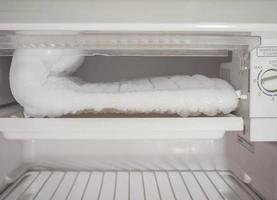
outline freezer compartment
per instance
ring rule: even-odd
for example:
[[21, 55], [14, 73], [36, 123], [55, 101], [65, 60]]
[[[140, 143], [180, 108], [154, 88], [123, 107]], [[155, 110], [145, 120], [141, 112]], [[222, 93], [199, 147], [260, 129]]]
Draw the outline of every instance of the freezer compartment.
[[[2, 55], [14, 55], [14, 60], [19, 65], [20, 74], [11, 80], [13, 84], [21, 79], [22, 83], [16, 85], [24, 88], [17, 90], [21, 92], [28, 88], [29, 95], [25, 95], [27, 105], [37, 94], [33, 88], [29, 88], [30, 84], [44, 72], [33, 63], [42, 62], [47, 66], [56, 61], [57, 57], [82, 59], [84, 62], [73, 75], [87, 82], [94, 83], [99, 82], [103, 83], [117, 81], [124, 79], [135, 79], [140, 80], [146, 77], [165, 76], [202, 74], [208, 77], [216, 77], [224, 79], [232, 85], [237, 92], [232, 93], [234, 99], [239, 102], [238, 109], [228, 115], [234, 108], [222, 115], [213, 112], [214, 117], [201, 116], [197, 111], [189, 118], [180, 118], [170, 112], [164, 112], [162, 117], [151, 113], [143, 117], [143, 113], [134, 114], [132, 118], [133, 110], [124, 117], [115, 116], [111, 117], [76, 113], [78, 118], [73, 120], [64, 117], [74, 117], [74, 115], [63, 115], [61, 119], [37, 119], [31, 118], [19, 119], [28, 116], [28, 112], [10, 112], [0, 120], [3, 125], [1, 131], [7, 138], [20, 139], [35, 137], [36, 138], [110, 138], [155, 138], [210, 138], [218, 138], [223, 136], [225, 132], [243, 131], [243, 124], [242, 115], [247, 115], [243, 110], [239, 98], [245, 94], [245, 84], [236, 76], [241, 76], [243, 70], [248, 68], [249, 52], [260, 43], [260, 37], [238, 34], [189, 33], [176, 32], [172, 33], [162, 32], [82, 32], [78, 33], [66, 32], [1, 32], [0, 47]], [[35, 102], [44, 101], [47, 105], [47, 99], [55, 96], [50, 93], [48, 97], [38, 98]], [[27, 79], [30, 65], [35, 73]], [[71, 102], [70, 98], [65, 100], [57, 99], [63, 105], [67, 101]], [[163, 129], [170, 130], [173, 134], [166, 133]], [[166, 98], [157, 98], [157, 100], [166, 101]], [[106, 98], [106, 101], [113, 101], [113, 98]], [[144, 100], [140, 100], [142, 104], [147, 104]], [[55, 71], [54, 74], [59, 73], [65, 71]], [[138, 134], [139, 130], [146, 134]], [[59, 110], [54, 106], [50, 109]], [[223, 112], [215, 108], [218, 113]], [[98, 123], [102, 124], [99, 130]], [[191, 124], [200, 124], [195, 127]], [[21, 63], [19, 58], [24, 58]], [[155, 112], [160, 108], [154, 108]], [[200, 104], [199, 108], [204, 108]]]
[[[82, 57], [83, 63], [72, 75], [68, 75], [68, 79], [75, 78], [83, 80], [83, 82], [75, 84], [77, 90], [80, 84], [79, 92], [82, 98], [80, 101], [84, 100], [82, 93], [86, 94], [91, 92], [92, 98], [100, 98], [98, 94], [107, 95], [102, 101], [110, 102], [106, 113], [118, 111], [112, 109], [113, 101], [114, 96], [116, 103], [120, 97], [120, 101], [128, 103], [128, 96], [132, 97], [131, 101], [137, 104], [136, 108], [141, 107], [144, 103], [147, 108], [147, 98], [156, 94], [156, 99], [148, 99], [150, 101], [158, 101], [163, 104], [170, 100], [179, 104], [183, 101], [178, 101], [178, 95], [181, 99], [182, 94], [177, 92], [191, 88], [207, 90], [209, 89], [201, 83], [201, 79], [209, 84], [214, 81], [200, 76], [198, 81], [198, 76], [191, 78], [194, 74], [200, 74], [209, 77], [220, 77], [220, 63], [231, 61], [231, 54], [227, 57], [198, 57], [154, 56], [150, 57], [140, 56], [122, 56], [118, 57], [112, 56], [90, 56]], [[10, 75], [8, 71], [3, 72], [3, 76], [9, 77], [13, 87], [22, 87], [16, 92], [26, 96], [25, 100], [25, 104], [31, 103], [35, 99], [43, 105], [48, 104], [48, 99], [54, 98], [53, 94], [44, 93], [44, 98], [39, 101], [41, 93], [40, 89], [43, 90], [43, 85], [39, 88], [33, 88], [31, 84], [36, 81], [39, 86], [39, 81], [46, 81], [44, 77], [39, 78], [43, 69], [36, 61], [32, 64], [26, 60], [38, 57], [45, 61], [53, 59], [54, 55], [22, 55], [22, 60], [18, 64], [17, 70], [14, 69]], [[64, 87], [63, 84], [58, 85], [54, 81], [53, 89], [64, 91], [59, 88]], [[73, 99], [63, 97], [65, 104], [70, 104]], [[63, 61], [70, 59], [75, 56], [66, 56], [60, 55]], [[28, 52], [39, 53], [46, 52], [46, 50], [33, 50]], [[9, 88], [9, 82], [5, 81], [2, 87]], [[69, 84], [64, 90], [72, 89]], [[165, 114], [177, 114], [176, 110], [172, 113], [162, 113]], [[7, 107], [3, 108], [3, 112], [10, 109]], [[135, 114], [135, 111], [130, 110], [129, 114]], [[93, 113], [93, 106], [91, 110], [87, 110], [87, 112]], [[51, 110], [56, 109], [50, 104]], [[138, 98], [133, 98], [136, 92]], [[56, 98], [57, 103], [61, 101]], [[60, 79], [65, 78], [61, 75]], [[51, 72], [55, 74], [60, 72]], [[152, 79], [149, 77], [157, 77]], [[57, 96], [61, 95], [57, 92]], [[175, 93], [177, 95], [174, 100]], [[175, 106], [171, 105], [172, 109]], [[19, 116], [24, 116], [20, 113]], [[61, 53], [64, 51], [57, 51]], [[121, 97], [125, 95], [126, 98]]]
[[[158, 138], [162, 139], [177, 138], [219, 138], [223, 136], [225, 132], [230, 132], [235, 133], [243, 130], [243, 121], [241, 117], [235, 113], [227, 115], [222, 114], [212, 117], [203, 116], [193, 117], [181, 117], [176, 114], [165, 113], [161, 114], [149, 113], [131, 113], [127, 114], [105, 113], [83, 113], [66, 115], [59, 118], [25, 118], [22, 107], [15, 105], [4, 107], [0, 110], [2, 118], [0, 119], [1, 131], [6, 138], [13, 139], [49, 139], [53, 138], [58, 139], [82, 139], [107, 139], [111, 138], [116, 139], [141, 139], [146, 138], [151, 139]], [[223, 62], [228, 62], [232, 59], [230, 55], [224, 58], [220, 57], [143, 57], [139, 56], [125, 57], [109, 57], [103, 56], [85, 57], [85, 63], [76, 71], [74, 75], [89, 83], [104, 82], [112, 82], [126, 78], [135, 79], [151, 76], [161, 76], [179, 74], [184, 74], [191, 75], [199, 73], [209, 77], [221, 77], [220, 64]], [[31, 91], [33, 97], [37, 95]], [[23, 71], [25, 66], [22, 66]]]
[[[231, 74], [218, 68], [216, 73], [214, 67], [203, 63], [203, 59], [208, 58], [216, 59], [215, 63], [238, 60], [238, 69], [227, 69], [231, 71], [237, 71], [247, 67], [248, 53], [260, 44], [260, 37], [247, 35], [246, 33], [223, 33], [219, 34], [204, 32], [155, 32], [151, 31], [145, 32], [141, 31], [135, 32], [91, 32], [87, 31], [73, 32], [66, 31], [62, 32], [48, 31], [44, 32], [32, 31], [9, 32], [1, 31], [0, 36], [0, 55], [13, 55], [10, 77], [11, 87], [15, 96], [19, 95], [18, 100], [22, 97], [25, 105], [32, 104], [32, 96], [43, 96], [37, 92], [50, 82], [54, 82], [50, 86], [53, 90], [55, 85], [60, 89], [68, 85], [66, 89], [77, 90], [80, 94], [92, 91], [116, 102], [122, 102], [121, 96], [109, 95], [105, 93], [114, 93], [121, 90], [121, 84], [123, 84], [122, 90], [123, 94], [127, 88], [127, 92], [140, 92], [137, 87], [143, 86], [141, 97], [147, 94], [151, 85], [153, 92], [163, 90], [172, 92], [172, 96], [176, 95], [174, 91], [180, 89], [179, 81], [183, 78], [184, 89], [203, 89], [204, 96], [199, 96], [199, 100], [207, 97], [207, 102], [212, 102], [223, 105], [225, 101], [223, 97], [208, 98], [209, 95], [218, 96], [218, 94], [208, 90], [211, 84], [211, 90], [218, 87], [220, 88], [227, 84], [218, 81], [198, 76], [187, 77], [180, 77], [172, 75], [186, 75], [201, 74], [210, 77], [219, 77], [229, 81]], [[76, 76], [75, 70], [80, 71], [86, 80], [90, 76], [90, 80], [95, 81], [95, 72], [87, 67], [86, 72], [82, 69], [84, 65], [95, 64], [87, 55], [123, 56], [121, 58], [107, 59], [112, 61], [111, 66], [127, 56], [137, 56], [132, 60], [139, 63], [138, 59], [147, 60], [144, 56], [156, 56], [157, 62], [154, 64], [164, 65], [161, 58], [166, 56], [165, 60], [171, 70], [155, 67], [156, 75], [151, 68], [140, 70], [141, 66], [134, 63], [122, 62], [125, 69], [131, 65], [136, 66], [135, 73], [122, 76], [118, 79], [112, 78], [115, 84], [104, 84], [107, 78], [118, 74], [116, 67], [107, 71], [100, 69], [106, 74], [100, 78], [96, 78], [100, 84], [89, 85], [81, 81], [73, 81]], [[189, 58], [183, 65], [184, 69], [176, 71], [175, 63], [180, 66], [180, 60], [177, 56]], [[212, 113], [203, 112], [209, 115], [215, 115], [217, 110], [226, 114], [234, 109], [228, 108], [227, 110], [216, 107]], [[167, 96], [162, 93], [155, 95], [150, 94], [149, 99], [167, 99], [159, 96]], [[54, 97], [55, 93], [52, 89], [48, 96], [41, 97], [41, 101]], [[136, 80], [132, 81], [119, 81], [123, 79], [131, 79], [137, 71]], [[61, 90], [58, 94], [65, 94], [62, 96], [70, 96], [73, 102], [73, 96]], [[40, 114], [30, 114], [30, 116], [47, 116], [52, 114]], [[189, 99], [190, 93], [185, 98], [190, 103], [198, 99]], [[106, 109], [113, 110], [112, 104], [108, 104]], [[93, 95], [97, 102], [101, 101], [97, 95]], [[91, 110], [97, 109], [102, 106], [92, 106]], [[159, 107], [152, 106], [154, 111], [159, 111]], [[136, 112], [136, 108], [130, 108], [130, 112]], [[171, 104], [180, 103], [174, 99]], [[199, 115], [196, 108], [194, 115]], [[58, 110], [53, 104], [53, 108], [46, 108]], [[229, 107], [235, 107], [235, 102]], [[34, 92], [28, 95], [27, 91]], [[34, 87], [38, 85], [42, 86], [40, 88]], [[119, 84], [119, 89], [114, 87]], [[172, 113], [172, 108], [167, 111]], [[172, 63], [168, 63], [171, 57]], [[141, 76], [143, 70], [145, 76]], [[231, 81], [231, 84], [239, 85]], [[60, 100], [66, 104], [66, 100]], [[159, 73], [165, 71], [170, 73]], [[75, 113], [78, 111], [70, 109]], [[34, 107], [29, 110], [36, 110]], [[119, 108], [115, 108], [116, 113]], [[192, 104], [187, 106], [194, 107]], [[88, 111], [91, 109], [83, 108]], [[200, 105], [198, 108], [204, 107]], [[64, 111], [60, 113], [68, 113]]]
[[[60, 51], [33, 50], [32, 52], [46, 53], [46, 56], [21, 56], [21, 50], [15, 53], [12, 63], [10, 73], [10, 84], [12, 92], [15, 98], [24, 108], [24, 112], [27, 116], [34, 117], [57, 117], [68, 114], [77, 114], [85, 112], [106, 113], [122, 113], [126, 114], [135, 113], [179, 114], [181, 116], [198, 116], [202, 114], [209, 116], [214, 116], [217, 114], [228, 114], [236, 109], [238, 102], [238, 96], [234, 89], [225, 81], [220, 79], [211, 78], [198, 74], [190, 76], [182, 74], [175, 75], [144, 77], [135, 79], [114, 81], [115, 82], [98, 82], [92, 83], [84, 82], [73, 73], [81, 67], [85, 58], [78, 56], [61, 56], [52, 55], [52, 53], [64, 53]], [[111, 74], [114, 69], [110, 72], [105, 72]]]

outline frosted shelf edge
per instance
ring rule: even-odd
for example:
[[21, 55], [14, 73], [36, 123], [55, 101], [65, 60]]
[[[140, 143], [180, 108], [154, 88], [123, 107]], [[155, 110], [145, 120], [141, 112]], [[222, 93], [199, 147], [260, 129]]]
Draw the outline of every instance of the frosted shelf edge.
[[261, 44], [261, 39], [259, 36], [229, 35], [189, 34], [185, 32], [115, 32], [81, 32], [75, 33], [63, 31], [59, 33], [23, 32], [20, 33], [0, 31], [0, 55], [12, 55], [14, 49], [59, 49], [63, 50], [65, 55], [70, 55], [70, 50], [79, 50], [81, 55], [86, 55], [88, 56], [96, 54], [111, 55], [172, 55], [217, 56], [226, 56], [226, 51], [230, 51], [236, 49], [240, 49], [244, 52], [250, 51]]
[[228, 131], [243, 131], [243, 118], [232, 115], [226, 115], [221, 117], [207, 117], [169, 118], [0, 118], [0, 132], [8, 139], [186, 139], [193, 138], [197, 139], [204, 138], [221, 138]]

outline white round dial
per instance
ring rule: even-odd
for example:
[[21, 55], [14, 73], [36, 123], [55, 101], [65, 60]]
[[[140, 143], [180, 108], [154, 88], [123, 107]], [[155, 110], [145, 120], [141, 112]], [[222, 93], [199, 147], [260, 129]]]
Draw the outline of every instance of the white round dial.
[[268, 91], [269, 92], [276, 92], [277, 90], [277, 69], [270, 69], [266, 71], [262, 74], [261, 80], [261, 84], [264, 90]]

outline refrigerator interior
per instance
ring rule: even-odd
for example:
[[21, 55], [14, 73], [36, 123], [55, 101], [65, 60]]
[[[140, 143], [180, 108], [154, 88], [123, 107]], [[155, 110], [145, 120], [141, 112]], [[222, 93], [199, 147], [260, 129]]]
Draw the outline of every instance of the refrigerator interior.
[[[227, 132], [223, 137], [215, 139], [177, 139], [172, 138], [168, 139], [127, 139], [66, 139], [65, 137], [57, 139], [18, 139], [10, 140], [1, 136], [0, 172], [2, 193], [0, 199], [123, 199], [260, 199], [276, 199], [276, 161], [277, 149], [275, 143], [251, 143], [240, 136], [240, 132]], [[84, 64], [75, 74], [87, 82], [114, 81], [125, 78], [138, 78], [148, 76], [155, 76], [181, 74], [201, 74], [211, 77], [223, 77], [222, 69], [226, 69], [226, 63], [234, 63], [235, 58], [231, 51], [226, 57], [197, 56], [182, 57], [152, 56], [148, 57], [134, 56], [92, 56], [87, 57]], [[6, 83], [4, 91], [8, 91], [8, 69], [11, 59], [9, 55], [0, 58], [5, 65], [1, 66], [3, 83]], [[2, 106], [1, 116], [6, 117], [12, 113], [14, 105]], [[2, 96], [12, 99], [6, 92]]]
[[[256, 63], [268, 69], [272, 69], [268, 62], [271, 58], [257, 58], [255, 47], [262, 46], [277, 46], [276, 37], [277, 1], [271, 0], [193, 0], [189, 1], [145, 0], [140, 1], [110, 0], [101, 1], [95, 0], [57, 0], [53, 1], [33, 0], [2, 0], [0, 4], [0, 200], [97, 199], [136, 200], [233, 199], [241, 200], [256, 199], [277, 200], [277, 149], [276, 142], [249, 142], [252, 141], [277, 141], [275, 104], [266, 96], [259, 97], [260, 90], [250, 86], [250, 78], [257, 77], [251, 64]], [[105, 82], [153, 76], [165, 76], [179, 74], [201, 74], [211, 77], [219, 77], [227, 81], [238, 91], [239, 101], [238, 109], [227, 116], [205, 117], [189, 117], [185, 118], [168, 116], [159, 117], [123, 116], [116, 118], [112, 116], [94, 116], [63, 118], [24, 118], [23, 109], [17, 103], [11, 94], [9, 80], [9, 72], [12, 56], [16, 49], [65, 49], [82, 50], [86, 58], [83, 66], [74, 74], [88, 82]], [[272, 53], [276, 56], [276, 48], [270, 49], [266, 48], [262, 54]], [[250, 130], [250, 111], [254, 116], [254, 129]], [[249, 96], [254, 104], [250, 105]]]

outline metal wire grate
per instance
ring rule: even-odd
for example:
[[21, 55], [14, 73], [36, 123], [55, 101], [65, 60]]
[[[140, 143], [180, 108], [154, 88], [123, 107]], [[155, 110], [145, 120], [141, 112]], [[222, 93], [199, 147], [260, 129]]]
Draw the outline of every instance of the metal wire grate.
[[0, 197], [1, 200], [14, 200], [18, 199], [23, 200], [128, 200], [193, 200], [208, 200], [206, 199], [217, 200], [227, 199], [230, 200], [262, 200], [250, 189], [233, 176], [231, 172], [227, 171], [48, 171], [30, 171], [25, 174], [11, 186], [4, 191]]

